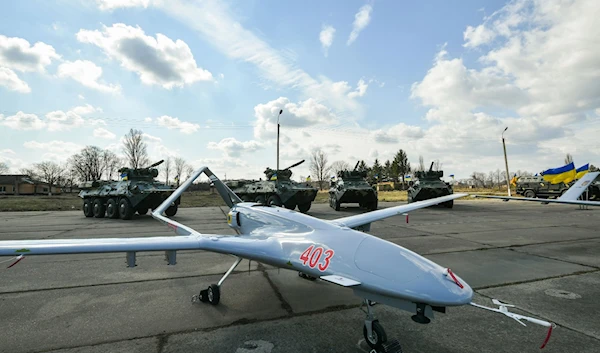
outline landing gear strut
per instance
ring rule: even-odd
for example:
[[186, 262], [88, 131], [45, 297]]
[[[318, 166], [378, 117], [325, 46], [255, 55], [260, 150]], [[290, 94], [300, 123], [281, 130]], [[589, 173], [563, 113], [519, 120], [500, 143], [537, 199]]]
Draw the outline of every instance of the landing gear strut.
[[395, 339], [388, 341], [387, 334], [377, 319], [375, 319], [374, 310], [371, 308], [377, 303], [364, 298], [364, 304], [367, 308], [366, 317], [363, 328], [363, 334], [366, 342], [372, 350], [371, 353], [402, 353], [402, 349], [399, 342]]
[[212, 284], [206, 289], [200, 291], [199, 295], [193, 297], [192, 302], [198, 300], [202, 302], [208, 302], [213, 305], [217, 305], [220, 301], [220, 287], [226, 279], [231, 273], [239, 264], [243, 258], [237, 257], [236, 261], [224, 275], [217, 284]]

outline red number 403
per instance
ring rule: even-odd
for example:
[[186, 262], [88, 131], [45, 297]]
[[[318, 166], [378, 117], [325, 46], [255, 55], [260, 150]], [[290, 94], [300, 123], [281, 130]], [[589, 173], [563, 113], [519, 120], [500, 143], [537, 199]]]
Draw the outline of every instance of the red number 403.
[[[321, 271], [325, 271], [329, 267], [331, 258], [335, 255], [333, 250], [325, 250], [321, 247], [315, 247], [312, 245], [301, 254], [300, 259], [304, 265], [307, 265], [311, 268], [315, 268], [318, 264], [318, 269]], [[325, 255], [323, 264], [320, 261], [324, 254]]]

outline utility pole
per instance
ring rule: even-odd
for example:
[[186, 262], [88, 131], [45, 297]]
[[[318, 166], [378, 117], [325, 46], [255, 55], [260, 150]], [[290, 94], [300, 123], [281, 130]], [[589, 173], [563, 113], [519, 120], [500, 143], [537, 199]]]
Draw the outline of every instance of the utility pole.
[[507, 186], [508, 194], [509, 198], [511, 196], [510, 181], [510, 176], [508, 166], [506, 150], [505, 144], [505, 140], [503, 136], [504, 132], [507, 131], [508, 127], [506, 127], [503, 132], [502, 135], [502, 139], [504, 154], [505, 163], [507, 179]]
[[279, 118], [282, 113], [282, 111], [281, 109], [277, 118], [277, 169], [275, 170], [279, 171], [279, 137], [280, 129]]

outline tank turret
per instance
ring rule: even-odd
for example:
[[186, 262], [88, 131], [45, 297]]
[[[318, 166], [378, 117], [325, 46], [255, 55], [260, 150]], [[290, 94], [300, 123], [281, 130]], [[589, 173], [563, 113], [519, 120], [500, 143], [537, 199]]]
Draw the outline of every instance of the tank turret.
[[131, 180], [145, 180], [157, 178], [159, 173], [158, 169], [154, 168], [164, 162], [164, 159], [159, 161], [149, 166], [144, 168], [133, 168], [123, 167], [118, 170], [122, 179]]
[[[407, 193], [408, 201], [409, 203], [453, 194], [453, 189], [451, 185], [441, 180], [443, 176], [443, 171], [433, 171], [434, 162], [432, 162], [428, 171], [418, 171], [414, 173], [414, 176], [417, 180], [408, 188]], [[453, 208], [453, 200], [441, 204], [448, 208]]]
[[271, 180], [275, 174], [277, 176], [277, 180], [283, 181], [284, 180], [290, 180], [291, 176], [292, 176], [292, 172], [290, 169], [295, 167], [303, 163], [304, 163], [305, 160], [301, 160], [301, 161], [294, 164], [284, 169], [280, 170], [274, 170], [268, 167], [266, 169], [264, 172], [266, 176], [267, 180]]
[[367, 172], [357, 170], [360, 163], [360, 160], [355, 166], [353, 170], [342, 170], [337, 172], [338, 182], [332, 182], [329, 192], [329, 206], [339, 212], [341, 203], [358, 203], [360, 207], [366, 208], [370, 210], [375, 210], [378, 206], [378, 196], [376, 190], [366, 181]]

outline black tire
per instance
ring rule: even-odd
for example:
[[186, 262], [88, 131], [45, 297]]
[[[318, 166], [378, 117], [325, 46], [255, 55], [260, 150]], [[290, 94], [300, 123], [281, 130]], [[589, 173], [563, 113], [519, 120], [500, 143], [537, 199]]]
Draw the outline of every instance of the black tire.
[[535, 198], [536, 196], [535, 192], [532, 190], [526, 190], [524, 193], [524, 197], [529, 198]]
[[95, 218], [105, 218], [106, 208], [104, 204], [104, 200], [101, 198], [95, 198], [93, 204], [93, 214]]
[[378, 206], [378, 202], [377, 200], [372, 202], [371, 202], [369, 206], [369, 209], [372, 211], [377, 210]]
[[116, 198], [109, 198], [107, 202], [106, 209], [107, 216], [112, 219], [120, 218], [119, 217], [119, 209]]
[[306, 213], [311, 207], [311, 202], [309, 202], [302, 204], [298, 204], [297, 206], [298, 208], [301, 213]]
[[288, 209], [293, 210], [296, 208], [296, 202], [295, 202], [291, 200], [286, 203], [284, 203], [284, 207]]
[[453, 200], [449, 200], [451, 201], [448, 201], [442, 204], [447, 208], [453, 208]]
[[340, 211], [341, 205], [340, 201], [335, 196], [334, 203], [334, 207], [335, 211]]
[[86, 218], [87, 217], [92, 217], [94, 216], [93, 211], [93, 203], [91, 198], [85, 198], [83, 201], [83, 212]]
[[260, 205], [265, 205], [265, 199], [264, 195], [259, 195], [255, 198], [255, 202], [258, 203], [262, 204]]
[[146, 215], [148, 212], [149, 208], [145, 207], [147, 208], [139, 208], [137, 211], [138, 214], [141, 215]]
[[122, 198], [119, 202], [119, 214], [120, 218], [124, 220], [128, 220], [132, 218], [134, 212], [132, 207], [131, 204], [127, 198]]
[[208, 290], [201, 290], [198, 299], [202, 302], [208, 302]]
[[387, 336], [383, 327], [379, 324], [378, 320], [372, 321], [372, 327], [373, 337], [369, 337], [367, 331], [366, 325], [363, 326], [363, 334], [366, 342], [372, 349], [379, 350], [386, 341], [387, 343]]
[[207, 298], [209, 303], [213, 305], [217, 305], [219, 303], [220, 299], [220, 290], [219, 286], [215, 284], [212, 284], [208, 287], [207, 292]]
[[177, 212], [178, 210], [178, 206], [176, 205], [171, 205], [173, 206], [169, 206], [165, 211], [165, 214], [169, 217], [170, 217], [174, 216]]
[[281, 207], [282, 205], [282, 203], [280, 197], [277, 195], [272, 195], [268, 198], [267, 203], [267, 205], [272, 206], [276, 206]]

